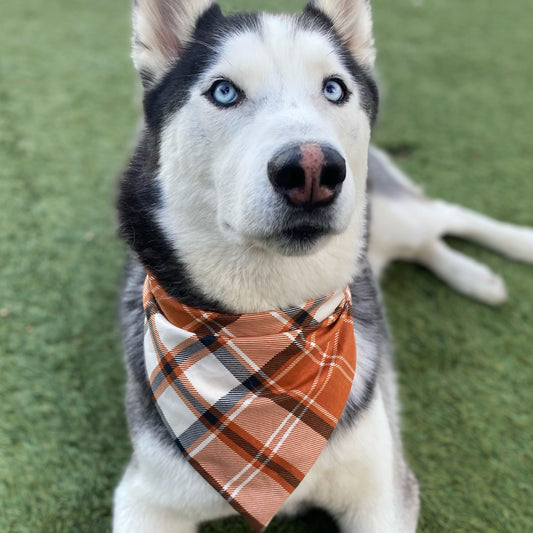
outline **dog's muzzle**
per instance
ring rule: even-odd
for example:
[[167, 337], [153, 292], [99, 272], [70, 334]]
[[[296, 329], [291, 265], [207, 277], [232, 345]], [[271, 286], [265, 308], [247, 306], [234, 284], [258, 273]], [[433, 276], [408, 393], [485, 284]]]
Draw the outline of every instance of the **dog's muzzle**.
[[275, 190], [285, 198], [291, 206], [309, 209], [326, 206], [332, 203], [338, 195], [346, 176], [346, 164], [344, 158], [334, 149], [327, 145], [315, 144], [303, 144], [301, 145], [292, 145], [285, 147], [275, 154], [268, 164], [268, 177]]

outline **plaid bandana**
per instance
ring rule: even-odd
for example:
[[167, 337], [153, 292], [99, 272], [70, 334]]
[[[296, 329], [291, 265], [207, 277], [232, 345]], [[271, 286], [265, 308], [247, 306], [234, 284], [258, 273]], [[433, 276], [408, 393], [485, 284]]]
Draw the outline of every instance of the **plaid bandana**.
[[149, 273], [144, 284], [145, 333], [144, 344], [145, 365], [155, 404], [175, 443], [192, 466], [259, 532], [265, 527], [315, 463], [343, 412], [354, 377], [356, 356], [349, 288], [286, 310], [236, 315], [207, 312], [184, 305], [169, 296]]

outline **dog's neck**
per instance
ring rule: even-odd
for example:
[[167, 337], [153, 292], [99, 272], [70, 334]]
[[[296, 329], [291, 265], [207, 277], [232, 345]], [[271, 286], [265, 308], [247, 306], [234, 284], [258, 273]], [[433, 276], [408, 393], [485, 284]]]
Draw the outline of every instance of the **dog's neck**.
[[158, 255], [142, 253], [146, 250], [139, 241], [136, 246], [144, 266], [154, 272], [161, 284], [170, 295], [182, 303], [207, 310], [230, 313], [246, 313], [285, 308], [301, 304], [309, 299], [321, 297], [350, 283], [358, 273], [361, 261], [357, 256], [358, 250], [354, 245], [358, 237], [348, 230], [343, 234], [334, 237], [319, 251], [309, 256], [291, 257], [275, 255], [260, 248], [234, 249], [222, 243], [208, 253], [200, 249], [190, 250], [186, 258], [182, 251], [170, 246], [171, 250]]

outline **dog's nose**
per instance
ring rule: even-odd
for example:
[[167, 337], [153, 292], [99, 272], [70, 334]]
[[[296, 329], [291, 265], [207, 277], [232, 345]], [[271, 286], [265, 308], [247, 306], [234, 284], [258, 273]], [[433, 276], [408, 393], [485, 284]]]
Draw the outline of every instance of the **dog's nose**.
[[319, 144], [303, 144], [286, 147], [279, 151], [271, 160], [268, 165], [268, 176], [274, 188], [286, 198], [292, 205], [309, 207], [324, 206], [332, 202], [340, 190], [346, 175], [346, 166], [344, 158], [334, 149], [328, 146]]

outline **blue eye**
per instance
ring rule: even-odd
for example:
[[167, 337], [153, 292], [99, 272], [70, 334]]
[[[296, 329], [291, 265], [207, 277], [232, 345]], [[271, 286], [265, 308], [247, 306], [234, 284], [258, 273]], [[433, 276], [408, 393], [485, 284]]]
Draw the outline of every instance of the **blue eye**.
[[326, 81], [324, 85], [323, 92], [324, 96], [329, 100], [334, 103], [340, 103], [344, 101], [346, 96], [346, 91], [344, 86], [341, 82], [331, 79]]
[[230, 82], [226, 80], [220, 80], [215, 82], [209, 91], [211, 96], [216, 103], [222, 106], [230, 106], [236, 103], [239, 99], [240, 94], [237, 88]]

